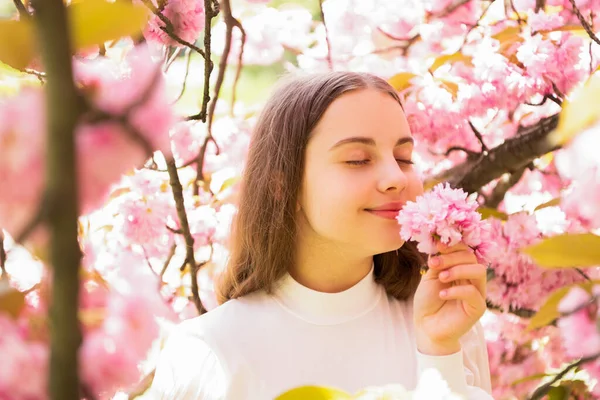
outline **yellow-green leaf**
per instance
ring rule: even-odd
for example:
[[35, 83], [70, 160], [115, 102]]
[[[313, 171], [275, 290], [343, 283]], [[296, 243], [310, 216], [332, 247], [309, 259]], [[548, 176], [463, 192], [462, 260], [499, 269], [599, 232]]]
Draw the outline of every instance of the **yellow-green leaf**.
[[456, 99], [458, 94], [459, 86], [457, 83], [446, 79], [441, 79], [437, 80], [442, 84], [442, 86], [452, 94], [453, 99]]
[[578, 284], [569, 285], [558, 289], [551, 293], [539, 310], [530, 320], [526, 330], [533, 330], [545, 326], [549, 324], [560, 316], [560, 314], [557, 309], [560, 302], [565, 295], [574, 287], [579, 286], [590, 292], [593, 285], [600, 283], [598, 280], [588, 281]]
[[555, 198], [551, 200], [541, 204], [537, 206], [534, 210], [535, 211], [549, 207], [558, 206], [560, 205], [561, 200], [560, 196], [559, 198]]
[[507, 41], [512, 42], [516, 40], [519, 40], [520, 36], [519, 37], [520, 31], [521, 33], [520, 27], [516, 26], [512, 27], [508, 27], [503, 30], [500, 32], [494, 35], [492, 35], [492, 38], [498, 40], [501, 44], [507, 42]]
[[539, 373], [533, 375], [527, 376], [523, 378], [520, 378], [516, 380], [511, 383], [511, 386], [515, 386], [520, 384], [534, 380], [542, 379], [543, 378], [550, 375], [551, 374], [543, 373]]
[[472, 57], [467, 56], [460, 52], [457, 52], [452, 54], [447, 55], [443, 55], [435, 59], [434, 63], [432, 65], [429, 70], [431, 74], [436, 70], [443, 65], [447, 63], [452, 63], [456, 62], [461, 61], [470, 66], [472, 66]]
[[480, 207], [479, 209], [478, 207], [478, 212], [482, 215], [482, 219], [488, 219], [486, 218], [494, 217], [505, 221], [509, 218], [507, 214], [492, 208], [486, 207]]
[[405, 89], [410, 86], [410, 80], [418, 75], [408, 72], [402, 72], [395, 75], [388, 80], [391, 86], [393, 86], [397, 91], [401, 91]]
[[352, 399], [351, 395], [340, 390], [332, 388], [315, 386], [302, 386], [304, 387], [299, 387], [286, 392], [278, 396], [275, 400], [339, 400]]
[[564, 234], [548, 238], [537, 244], [526, 247], [520, 251], [531, 256], [536, 263], [541, 266], [547, 268], [561, 268], [588, 267], [600, 265], [600, 236], [589, 233], [583, 234]]
[[0, 61], [16, 69], [21, 70], [28, 66], [34, 56], [34, 42], [32, 26], [29, 21], [0, 20], [0, 48]]
[[134, 36], [140, 34], [148, 17], [148, 11], [143, 7], [122, 1], [110, 2], [103, 0], [85, 0], [73, 4], [68, 7], [71, 35], [75, 49], [79, 49], [103, 43], [107, 41], [119, 39], [126, 36]]
[[4, 312], [10, 314], [14, 319], [19, 315], [22, 309], [25, 304], [25, 295], [14, 288], [9, 284], [7, 280], [0, 280], [0, 312]]
[[548, 136], [548, 140], [554, 145], [563, 145], [568, 142], [578, 134], [596, 122], [600, 117], [600, 107], [598, 107], [598, 99], [600, 96], [600, 76], [594, 74], [588, 80], [582, 88], [571, 96], [572, 98], [563, 102], [562, 110], [559, 117], [559, 122], [557, 128]]

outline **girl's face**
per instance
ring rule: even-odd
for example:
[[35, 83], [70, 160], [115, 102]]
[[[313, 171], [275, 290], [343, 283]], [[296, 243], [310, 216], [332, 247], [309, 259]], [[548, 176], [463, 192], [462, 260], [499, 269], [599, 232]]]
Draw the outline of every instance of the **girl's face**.
[[351, 91], [341, 96], [330, 105], [317, 125], [306, 149], [306, 159], [302, 186], [299, 194], [298, 215], [299, 235], [313, 243], [328, 244], [364, 256], [396, 250], [402, 246], [403, 242], [399, 235], [399, 226], [395, 217], [403, 204], [423, 193], [423, 185], [411, 163], [413, 148], [412, 136], [402, 108], [390, 95], [371, 89]]

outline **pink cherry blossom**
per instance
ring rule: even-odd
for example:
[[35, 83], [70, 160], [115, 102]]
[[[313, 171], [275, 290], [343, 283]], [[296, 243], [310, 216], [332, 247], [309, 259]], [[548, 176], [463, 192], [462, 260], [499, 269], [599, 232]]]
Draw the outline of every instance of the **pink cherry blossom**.
[[[592, 356], [600, 353], [600, 333], [596, 325], [596, 321], [598, 317], [597, 311], [599, 305], [597, 300], [590, 304], [591, 295], [583, 289], [579, 287], [573, 287], [561, 301], [558, 308], [559, 311], [567, 314], [558, 320], [558, 326], [562, 334], [566, 351], [570, 357], [577, 358]], [[596, 292], [600, 291], [600, 286], [596, 286]]]
[[[170, 21], [173, 26], [175, 34], [186, 42], [194, 43], [200, 35], [204, 29], [205, 19], [204, 0], [168, 0], [160, 3], [165, 5], [161, 11], [164, 16]], [[158, 16], [153, 14], [144, 33], [146, 39], [168, 46], [184, 46], [172, 38], [161, 29], [165, 26]]]
[[447, 184], [439, 184], [430, 191], [417, 198], [416, 202], [408, 202], [399, 213], [397, 220], [401, 226], [400, 235], [405, 240], [417, 240], [419, 250], [429, 254], [436, 253], [436, 243], [442, 243], [448, 246], [453, 246], [461, 242], [474, 249], [479, 259], [484, 263], [493, 244], [488, 241], [490, 237], [490, 226], [486, 221], [482, 221], [481, 216], [476, 210], [479, 205], [473, 200], [467, 199], [467, 193], [460, 189], [453, 189]]

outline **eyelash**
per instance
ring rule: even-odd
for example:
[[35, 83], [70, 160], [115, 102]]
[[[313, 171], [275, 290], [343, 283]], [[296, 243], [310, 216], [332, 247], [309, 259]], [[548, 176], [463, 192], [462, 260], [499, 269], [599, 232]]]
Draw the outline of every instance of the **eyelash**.
[[[347, 164], [354, 165], [365, 165], [371, 160], [357, 160], [353, 161], [346, 161]], [[409, 165], [414, 165], [414, 162], [410, 160], [406, 160], [396, 159], [397, 162]]]

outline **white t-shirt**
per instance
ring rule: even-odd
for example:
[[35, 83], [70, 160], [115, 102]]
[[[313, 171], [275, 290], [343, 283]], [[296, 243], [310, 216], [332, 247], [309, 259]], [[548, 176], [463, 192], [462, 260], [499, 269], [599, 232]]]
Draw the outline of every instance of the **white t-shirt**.
[[325, 293], [312, 290], [300, 284], [288, 275], [281, 280], [272, 294], [258, 292], [227, 302], [204, 315], [182, 322], [170, 336], [161, 353], [150, 392], [153, 398], [167, 400], [253, 400], [272, 399], [292, 388], [305, 385], [320, 385], [338, 388], [354, 394], [365, 387], [398, 383], [410, 390], [414, 389], [421, 372], [428, 368], [436, 368], [455, 392], [474, 400], [492, 400], [489, 366], [482, 329], [479, 323], [461, 339], [462, 349], [457, 353], [445, 356], [429, 356], [417, 352], [413, 326], [411, 301], [399, 301], [387, 295], [383, 287], [374, 281], [373, 270], [352, 288], [339, 293]]

